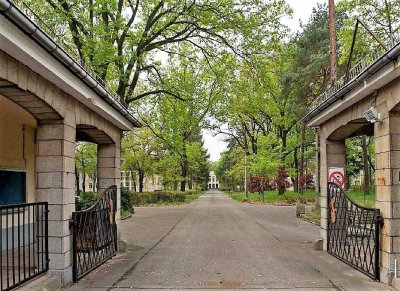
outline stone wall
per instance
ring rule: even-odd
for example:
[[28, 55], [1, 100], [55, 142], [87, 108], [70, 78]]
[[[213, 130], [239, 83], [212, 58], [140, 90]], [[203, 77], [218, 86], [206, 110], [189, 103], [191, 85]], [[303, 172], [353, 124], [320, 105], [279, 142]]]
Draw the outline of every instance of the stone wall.
[[397, 106], [400, 102], [400, 81], [398, 78], [377, 91], [329, 120], [320, 126], [319, 134], [320, 142], [320, 163], [321, 211], [321, 233], [324, 240], [324, 247], [326, 251], [327, 219], [327, 191], [328, 167], [337, 166], [345, 167], [345, 139], [353, 133], [358, 128], [354, 121], [365, 120], [363, 113], [373, 105], [380, 112], [382, 121], [375, 124], [374, 128], [376, 161], [376, 207], [380, 209], [384, 222], [380, 236], [380, 281], [390, 284], [393, 276], [392, 272], [395, 258], [400, 261], [400, 125], [400, 113]]

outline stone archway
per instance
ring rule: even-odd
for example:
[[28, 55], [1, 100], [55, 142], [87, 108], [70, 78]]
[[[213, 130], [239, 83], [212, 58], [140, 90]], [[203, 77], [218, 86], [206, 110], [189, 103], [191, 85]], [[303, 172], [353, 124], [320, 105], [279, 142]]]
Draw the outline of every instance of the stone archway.
[[[72, 281], [72, 268], [71, 231], [69, 226], [72, 213], [75, 209], [75, 146], [77, 140], [90, 140], [98, 144], [98, 191], [102, 192], [112, 185], [117, 185], [117, 214], [120, 209], [120, 143], [122, 135], [122, 131], [120, 127], [106, 119], [34, 71], [6, 53], [0, 50], [0, 95], [11, 101], [34, 117], [36, 122], [32, 137], [34, 148], [31, 154], [35, 164], [33, 168], [33, 200], [38, 201], [47, 201], [49, 205], [49, 263], [50, 271], [60, 277], [64, 285]], [[117, 223], [119, 223], [119, 213], [117, 215]]]

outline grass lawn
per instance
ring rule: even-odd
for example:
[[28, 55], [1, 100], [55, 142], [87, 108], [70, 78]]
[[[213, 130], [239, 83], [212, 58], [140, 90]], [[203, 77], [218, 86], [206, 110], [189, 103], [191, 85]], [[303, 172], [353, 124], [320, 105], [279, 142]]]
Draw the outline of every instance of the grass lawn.
[[[295, 204], [300, 198], [299, 194], [295, 192], [289, 191], [286, 192], [282, 195], [278, 195], [278, 191], [265, 191], [265, 203], [282, 204]], [[248, 198], [245, 197], [245, 192], [224, 192], [227, 194], [233, 199], [241, 202], [260, 203], [260, 201], [258, 193], [248, 193]], [[307, 202], [314, 202], [315, 194], [314, 190], [308, 190], [304, 192], [304, 197]]]
[[[372, 192], [368, 195], [364, 195], [363, 191], [357, 190], [348, 190], [347, 193], [351, 199], [360, 205], [366, 207], [374, 208], [375, 206], [375, 194], [376, 193]], [[314, 210], [313, 208], [305, 211], [307, 212], [304, 214], [304, 218], [318, 224], [320, 223], [320, 211], [318, 210]]]
[[123, 219], [128, 218], [131, 214], [132, 216], [132, 212], [124, 210], [121, 210], [121, 219]]
[[[273, 203], [280, 204], [278, 203], [287, 204], [292, 204], [296, 203], [299, 199], [299, 194], [295, 192], [289, 191], [286, 192], [282, 195], [278, 195], [277, 191], [265, 191], [265, 203]], [[375, 193], [372, 192], [368, 195], [364, 195], [362, 191], [357, 190], [350, 190], [347, 192], [349, 197], [357, 203], [363, 206], [368, 207], [375, 207]], [[258, 193], [248, 193], [249, 196], [246, 200], [245, 192], [224, 192], [227, 194], [233, 199], [241, 202], [260, 203], [260, 201]], [[304, 192], [304, 197], [307, 202], [314, 202], [315, 194], [314, 190], [308, 190]]]
[[375, 194], [376, 193], [372, 192], [369, 194], [364, 196], [364, 195], [363, 191], [355, 190], [350, 190], [347, 192], [351, 199], [353, 200], [357, 203], [363, 206], [368, 207], [374, 208], [375, 206]]

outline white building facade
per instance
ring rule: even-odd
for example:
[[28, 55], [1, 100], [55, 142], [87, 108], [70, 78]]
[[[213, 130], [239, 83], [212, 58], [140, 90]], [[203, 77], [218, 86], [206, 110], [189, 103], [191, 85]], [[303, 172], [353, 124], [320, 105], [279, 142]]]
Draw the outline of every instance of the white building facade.
[[214, 172], [212, 170], [209, 174], [208, 189], [219, 189], [219, 181], [218, 181], [216, 176]]

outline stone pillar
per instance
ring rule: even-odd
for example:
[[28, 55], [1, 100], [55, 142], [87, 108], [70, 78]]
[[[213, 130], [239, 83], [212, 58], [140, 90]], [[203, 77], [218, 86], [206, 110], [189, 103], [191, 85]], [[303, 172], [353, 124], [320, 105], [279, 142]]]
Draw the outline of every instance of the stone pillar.
[[120, 141], [119, 139], [116, 144], [108, 145], [109, 144], [104, 145], [100, 144], [98, 146], [98, 154], [97, 165], [98, 169], [97, 173], [98, 177], [98, 194], [101, 194], [105, 190], [111, 186], [116, 185], [117, 187], [117, 207], [116, 220], [118, 232], [118, 238], [120, 238], [120, 231], [119, 227], [121, 202], [120, 195], [121, 172], [120, 168], [121, 164]]
[[319, 129], [316, 129], [315, 136], [315, 184], [315, 208], [318, 209], [320, 208], [320, 142], [319, 138], [320, 132], [319, 134]]
[[379, 208], [384, 221], [381, 231], [380, 238], [380, 281], [390, 284], [393, 276], [389, 271], [394, 269], [394, 260], [400, 261], [400, 125], [400, 115], [397, 111], [388, 115], [383, 121], [375, 125], [376, 180], [375, 182], [376, 188], [376, 207]]
[[321, 199], [320, 197], [321, 217], [321, 236], [323, 240], [323, 247], [324, 251], [327, 251], [327, 236], [328, 218], [327, 214], [328, 210], [328, 195], [327, 191], [328, 175], [329, 167], [346, 167], [346, 159], [345, 140], [337, 141], [333, 141], [327, 140], [325, 136], [320, 135], [320, 191]]
[[52, 123], [40, 124], [37, 129], [36, 180], [36, 197], [37, 201], [47, 201], [49, 204], [49, 262], [50, 271], [60, 277], [63, 285], [72, 282], [72, 234], [69, 228], [69, 222], [72, 213], [75, 209], [75, 143], [76, 131], [74, 127], [66, 124], [62, 121], [57, 121]]

